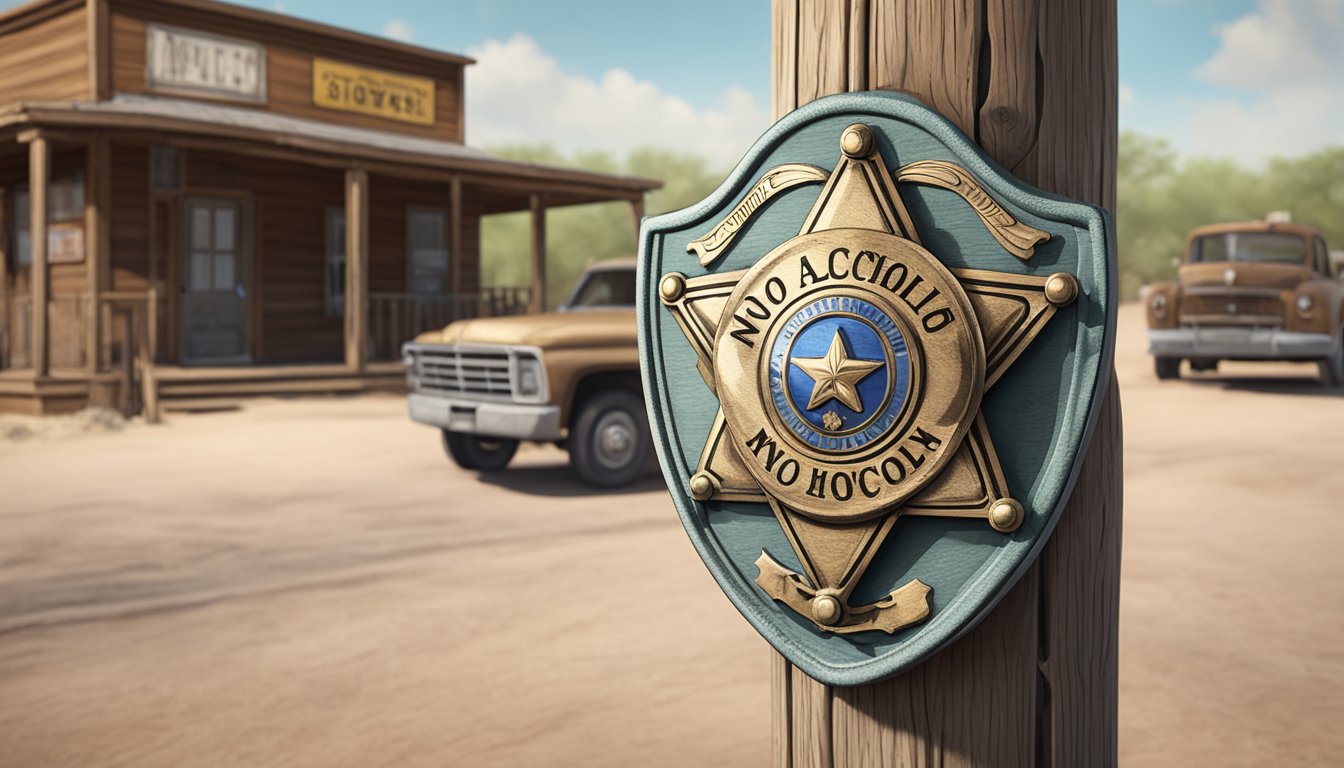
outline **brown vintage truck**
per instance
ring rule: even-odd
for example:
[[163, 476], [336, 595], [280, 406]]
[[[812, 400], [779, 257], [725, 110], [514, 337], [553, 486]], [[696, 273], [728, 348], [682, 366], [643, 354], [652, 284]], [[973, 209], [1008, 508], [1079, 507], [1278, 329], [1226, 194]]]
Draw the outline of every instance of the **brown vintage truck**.
[[1176, 281], [1152, 285], [1146, 297], [1149, 347], [1158, 379], [1177, 379], [1182, 360], [1188, 360], [1193, 371], [1215, 370], [1220, 360], [1317, 360], [1324, 385], [1344, 385], [1344, 285], [1321, 232], [1314, 227], [1288, 222], [1280, 215], [1262, 221], [1216, 224], [1197, 228], [1191, 232]]
[[634, 313], [636, 268], [634, 258], [597, 263], [581, 277], [567, 302], [558, 311], [534, 315], [462, 320], [419, 336], [402, 347], [409, 389], [408, 407], [411, 419], [441, 429], [446, 452], [462, 468], [493, 472], [507, 466], [521, 441], [553, 442], [568, 450], [573, 471], [585, 483], [601, 488], [630, 484], [648, 468], [652, 449], [641, 389]]

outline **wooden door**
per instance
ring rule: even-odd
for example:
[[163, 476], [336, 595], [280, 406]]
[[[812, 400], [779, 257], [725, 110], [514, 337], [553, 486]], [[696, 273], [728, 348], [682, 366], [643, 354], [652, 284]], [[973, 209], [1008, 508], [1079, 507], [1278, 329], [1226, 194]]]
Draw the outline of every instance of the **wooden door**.
[[181, 220], [183, 249], [180, 284], [181, 302], [181, 358], [185, 363], [214, 364], [251, 362], [249, 277], [251, 264], [242, 202], [238, 199], [220, 198], [187, 198]]

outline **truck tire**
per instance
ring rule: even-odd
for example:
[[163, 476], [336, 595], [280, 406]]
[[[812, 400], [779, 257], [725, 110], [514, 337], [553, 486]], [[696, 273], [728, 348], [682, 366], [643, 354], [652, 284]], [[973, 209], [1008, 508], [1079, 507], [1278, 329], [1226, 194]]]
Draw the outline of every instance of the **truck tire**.
[[1319, 372], [1322, 385], [1328, 387], [1335, 387], [1344, 385], [1344, 333], [1342, 333], [1340, 342], [1336, 344], [1333, 352], [1330, 356], [1319, 361]]
[[606, 488], [622, 487], [635, 481], [647, 468], [651, 440], [643, 399], [625, 390], [606, 390], [595, 394], [584, 401], [575, 418], [568, 442], [571, 469], [582, 482], [593, 487]]
[[464, 469], [484, 471], [499, 471], [506, 467], [514, 455], [519, 445], [517, 440], [502, 438], [495, 438], [451, 431], [444, 429], [442, 433], [445, 450], [458, 466]]
[[1171, 380], [1179, 378], [1180, 364], [1180, 358], [1164, 357], [1155, 357], [1155, 371], [1156, 375], [1159, 380]]

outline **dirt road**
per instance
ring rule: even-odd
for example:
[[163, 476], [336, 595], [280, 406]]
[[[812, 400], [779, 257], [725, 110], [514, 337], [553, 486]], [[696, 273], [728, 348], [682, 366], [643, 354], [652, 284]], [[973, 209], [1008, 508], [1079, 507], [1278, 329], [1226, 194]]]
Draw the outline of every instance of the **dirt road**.
[[[767, 765], [769, 757], [768, 658], [765, 645], [727, 603], [695, 556], [656, 477], [629, 492], [593, 495], [570, 480], [558, 450], [525, 449], [511, 472], [479, 478], [449, 466], [432, 431], [407, 422], [398, 398], [251, 402], [242, 412], [177, 417], [162, 427], [133, 427], [119, 433], [0, 442], [0, 766], [346, 766]], [[1344, 557], [1344, 392], [1321, 390], [1307, 367], [1236, 367], [1197, 382], [1156, 383], [1142, 349], [1140, 315], [1124, 309], [1119, 367], [1126, 423], [1126, 520], [1121, 642], [1121, 755], [1124, 766], [1329, 765], [1344, 749]]]

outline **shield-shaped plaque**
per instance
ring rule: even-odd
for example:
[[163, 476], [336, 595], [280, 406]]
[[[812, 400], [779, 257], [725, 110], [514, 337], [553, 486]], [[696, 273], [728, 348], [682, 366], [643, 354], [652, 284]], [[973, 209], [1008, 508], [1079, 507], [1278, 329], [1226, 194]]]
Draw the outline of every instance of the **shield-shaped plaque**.
[[917, 664], [976, 625], [1024, 572], [1054, 527], [1074, 483], [1111, 365], [1115, 280], [1105, 211], [1035, 190], [997, 167], [958, 129], [912, 98], [890, 92], [825, 97], [789, 114], [762, 136], [719, 190], [693, 208], [645, 220], [641, 235], [638, 319], [644, 382], [654, 439], [671, 495], [695, 547], [733, 604], [776, 649], [806, 673], [827, 684], [849, 685], [875, 681]]

